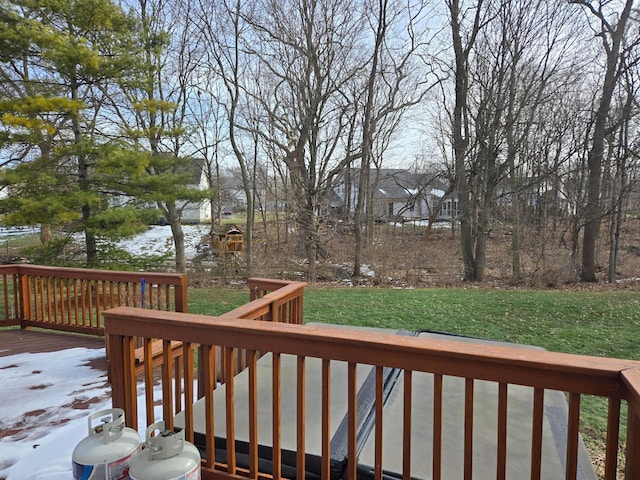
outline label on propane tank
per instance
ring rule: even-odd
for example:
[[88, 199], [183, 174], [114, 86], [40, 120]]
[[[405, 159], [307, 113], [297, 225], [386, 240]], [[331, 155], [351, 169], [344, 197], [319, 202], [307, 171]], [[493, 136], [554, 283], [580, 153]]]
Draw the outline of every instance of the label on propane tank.
[[73, 475], [74, 480], [129, 480], [129, 470], [133, 453], [127, 456], [111, 462], [94, 465], [85, 465], [72, 461]]
[[[201, 480], [201, 466], [198, 462], [189, 472], [183, 474], [176, 477], [172, 477], [170, 478], [164, 476], [165, 480]], [[142, 476], [141, 478], [131, 476], [131, 480], [142, 480]], [[151, 476], [147, 475], [143, 475], [144, 479], [155, 477]], [[140, 475], [142, 473], [138, 471], [136, 475]]]
[[193, 469], [185, 474], [175, 477], [169, 480], [200, 480], [201, 476], [200, 475], [201, 471], [200, 464], [197, 464]]

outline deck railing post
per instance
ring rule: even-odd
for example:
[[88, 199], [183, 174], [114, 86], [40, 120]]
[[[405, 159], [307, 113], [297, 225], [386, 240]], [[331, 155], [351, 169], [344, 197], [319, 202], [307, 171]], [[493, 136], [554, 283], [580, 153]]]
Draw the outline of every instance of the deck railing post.
[[640, 446], [640, 422], [636, 412], [630, 407], [628, 411], [627, 432], [626, 453], [625, 476], [625, 480], [638, 480], [640, 477], [640, 465], [637, 464], [640, 462], [640, 453], [637, 451]]
[[106, 338], [110, 355], [107, 360], [108, 368], [108, 373], [112, 391], [111, 395], [112, 399], [112, 406], [115, 408], [125, 408], [124, 378], [125, 364], [124, 366], [123, 338], [121, 335], [109, 334]]
[[625, 459], [625, 479], [630, 480], [636, 480], [640, 479], [640, 448], [640, 368], [629, 368], [621, 371], [621, 375], [624, 383], [627, 389], [626, 398], [628, 407], [627, 422], [627, 434]]
[[31, 318], [31, 304], [29, 300], [31, 295], [30, 288], [29, 275], [19, 270], [18, 277], [18, 281], [14, 288], [18, 287], [19, 293], [19, 309], [18, 313], [21, 324], [21, 328], [27, 328], [22, 322], [27, 319]]
[[175, 311], [185, 313], [188, 311], [188, 307], [187, 288], [188, 284], [187, 279], [187, 274], [182, 274], [180, 281], [180, 285], [175, 285]]

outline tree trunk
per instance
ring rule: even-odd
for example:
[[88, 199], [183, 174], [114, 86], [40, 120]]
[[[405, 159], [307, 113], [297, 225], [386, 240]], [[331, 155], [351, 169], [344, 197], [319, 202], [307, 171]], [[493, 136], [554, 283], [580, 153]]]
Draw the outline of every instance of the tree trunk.
[[615, 283], [617, 276], [617, 263], [619, 248], [619, 242], [621, 234], [622, 214], [622, 205], [617, 205], [613, 213], [611, 222], [610, 233], [609, 269], [608, 276], [608, 283]]
[[460, 20], [461, 14], [459, 0], [450, 0], [449, 5], [453, 46], [455, 58], [455, 100], [453, 112], [452, 131], [456, 182], [458, 192], [461, 246], [464, 266], [464, 281], [477, 281], [477, 270], [473, 250], [473, 236], [471, 219], [470, 196], [470, 186], [467, 175], [466, 164], [468, 141], [465, 130], [464, 121], [464, 116], [467, 110], [468, 80], [467, 64], [469, 52], [479, 28], [479, 12], [482, 5], [482, 0], [478, 2], [474, 27], [466, 47], [463, 47]]
[[47, 246], [53, 239], [53, 237], [51, 225], [45, 224], [41, 224], [40, 229], [40, 241], [42, 246]]
[[[82, 192], [86, 193], [90, 191], [89, 176], [89, 170], [86, 157], [80, 150], [80, 145], [82, 142], [82, 135], [78, 111], [72, 114], [72, 127], [74, 135], [74, 142], [77, 148], [78, 146], [77, 161], [79, 187]], [[95, 266], [97, 262], [97, 255], [96, 236], [86, 228], [91, 217], [91, 206], [86, 202], [81, 208], [81, 212], [85, 236], [86, 262], [89, 267]], [[73, 77], [70, 83], [72, 100], [79, 101], [77, 80]]]
[[617, 264], [621, 231], [623, 219], [623, 211], [627, 189], [627, 178], [628, 138], [628, 130], [629, 120], [627, 116], [621, 127], [620, 138], [620, 151], [618, 152], [616, 164], [616, 172], [613, 180], [612, 195], [612, 207], [611, 222], [609, 234], [610, 238], [609, 264], [608, 279], [609, 283], [615, 283], [617, 276]]
[[246, 223], [246, 230], [244, 233], [244, 243], [245, 269], [245, 278], [249, 278], [251, 276], [253, 267], [252, 258], [253, 244], [252, 240], [255, 221], [255, 201], [252, 193], [248, 193], [247, 196]]
[[308, 281], [314, 284], [317, 280], [317, 267], [318, 251], [317, 224], [315, 210], [315, 203], [313, 197], [308, 195], [304, 202], [300, 204], [299, 212], [300, 218], [298, 223], [301, 228], [301, 239], [303, 243], [305, 252], [308, 262]]
[[[588, 157], [588, 168], [589, 172], [585, 213], [585, 227], [583, 241], [581, 280], [587, 282], [596, 282], [595, 250], [600, 226], [600, 189], [605, 138], [607, 133], [607, 120], [621, 62], [620, 52], [632, 6], [634, 0], [627, 0], [616, 26], [610, 30], [611, 44], [609, 45], [603, 32], [602, 38], [607, 54], [606, 70], [602, 88], [602, 93], [596, 114], [592, 139], [592, 144]], [[602, 22], [605, 22], [604, 18], [600, 17]], [[600, 11], [598, 15], [603, 15]]]
[[175, 253], [175, 264], [176, 272], [180, 273], [184, 273], [187, 271], [184, 239], [184, 234], [179, 216], [176, 207], [175, 202], [168, 202], [166, 206], [168, 214], [168, 219], [171, 229], [174, 243]]

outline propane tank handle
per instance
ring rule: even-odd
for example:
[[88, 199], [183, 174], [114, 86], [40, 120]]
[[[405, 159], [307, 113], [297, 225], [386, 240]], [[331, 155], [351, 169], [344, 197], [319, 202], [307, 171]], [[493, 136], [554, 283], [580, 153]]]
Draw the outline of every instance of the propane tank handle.
[[159, 421], [150, 425], [146, 431], [145, 450], [149, 459], [163, 459], [172, 457], [181, 453], [184, 447], [184, 429], [178, 432], [174, 432], [169, 430], [165, 430], [165, 421]]
[[[89, 436], [95, 435], [97, 436], [101, 436], [103, 442], [106, 444], [116, 440], [121, 437], [124, 430], [124, 423], [125, 421], [124, 410], [119, 408], [113, 408], [95, 412], [88, 417], [88, 426]], [[94, 420], [100, 419], [101, 423], [94, 426]]]

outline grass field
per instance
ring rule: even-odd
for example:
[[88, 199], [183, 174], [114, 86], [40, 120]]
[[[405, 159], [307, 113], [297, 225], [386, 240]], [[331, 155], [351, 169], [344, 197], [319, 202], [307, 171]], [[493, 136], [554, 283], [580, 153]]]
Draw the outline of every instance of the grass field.
[[[629, 289], [603, 291], [597, 290], [558, 291], [536, 290], [508, 290], [471, 288], [431, 289], [321, 288], [306, 288], [304, 300], [304, 323], [317, 322], [411, 330], [425, 329], [543, 347], [550, 351], [640, 360], [640, 292]], [[606, 424], [607, 401], [599, 398], [584, 397], [581, 406], [581, 428], [585, 442], [596, 464], [602, 459]], [[192, 313], [219, 314], [247, 302], [248, 290], [216, 289], [189, 289], [189, 308]]]
[[[426, 329], [516, 343], [540, 346], [552, 351], [621, 358], [640, 359], [640, 292], [633, 290], [586, 291], [509, 290], [487, 289], [437, 289], [313, 288], [307, 287], [304, 299], [304, 318], [306, 323], [315, 322], [412, 330]], [[189, 289], [189, 308], [192, 313], [221, 314], [247, 302], [249, 291], [223, 288], [207, 289]]]

